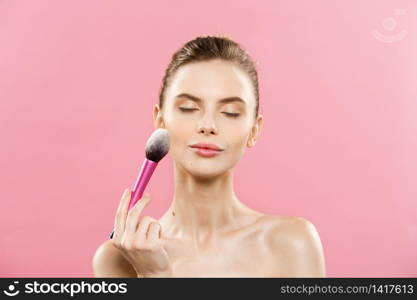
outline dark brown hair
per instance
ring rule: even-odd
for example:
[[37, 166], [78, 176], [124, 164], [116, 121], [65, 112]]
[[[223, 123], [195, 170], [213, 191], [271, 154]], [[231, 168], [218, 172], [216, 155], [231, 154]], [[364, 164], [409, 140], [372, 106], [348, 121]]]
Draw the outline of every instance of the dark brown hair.
[[254, 88], [256, 101], [255, 114], [255, 120], [258, 115], [259, 109], [259, 96], [258, 77], [255, 64], [249, 55], [240, 45], [229, 38], [224, 36], [200, 36], [183, 45], [178, 51], [174, 53], [168, 66], [165, 72], [159, 96], [159, 106], [162, 111], [165, 96], [165, 92], [170, 81], [178, 69], [182, 66], [189, 63], [207, 61], [215, 59], [222, 59], [226, 61], [233, 62], [247, 72]]

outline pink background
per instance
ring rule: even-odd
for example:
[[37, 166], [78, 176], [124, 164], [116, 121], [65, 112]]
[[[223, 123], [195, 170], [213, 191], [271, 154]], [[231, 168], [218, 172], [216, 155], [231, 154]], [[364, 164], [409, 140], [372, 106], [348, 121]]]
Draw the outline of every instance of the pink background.
[[[236, 169], [235, 186], [237, 195], [248, 205], [269, 214], [299, 216], [309, 219], [318, 229], [324, 248], [328, 277], [417, 277], [417, 1], [370, 1], [201, 1], [19, 1], [0, 1], [0, 222], [0, 277], [92, 277], [91, 259], [98, 245], [108, 238], [123, 188], [133, 185], [144, 156], [144, 145], [153, 128], [152, 113], [165, 69], [173, 52], [188, 40], [207, 34], [225, 34], [240, 42], [259, 63], [261, 111], [265, 118], [264, 127], [256, 147], [248, 150]], [[172, 158], [168, 155], [158, 167], [147, 188], [153, 200], [144, 213], [159, 218], [169, 205], [173, 193]], [[400, 36], [399, 40], [389, 43], [374, 36], [372, 30], [378, 30], [383, 37]]]

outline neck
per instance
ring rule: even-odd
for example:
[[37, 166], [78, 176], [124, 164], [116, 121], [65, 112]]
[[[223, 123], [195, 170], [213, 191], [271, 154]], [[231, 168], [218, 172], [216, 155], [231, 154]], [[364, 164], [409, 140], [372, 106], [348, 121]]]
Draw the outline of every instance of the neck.
[[247, 208], [238, 200], [233, 190], [233, 175], [232, 171], [228, 171], [216, 177], [208, 178], [197, 177], [189, 174], [179, 167], [174, 163], [174, 180], [175, 184], [173, 200], [170, 207], [160, 220], [169, 233], [171, 235], [183, 238], [189, 238], [196, 243], [200, 244], [206, 241], [214, 238], [227, 230], [238, 227], [241, 220], [242, 214], [247, 212]]

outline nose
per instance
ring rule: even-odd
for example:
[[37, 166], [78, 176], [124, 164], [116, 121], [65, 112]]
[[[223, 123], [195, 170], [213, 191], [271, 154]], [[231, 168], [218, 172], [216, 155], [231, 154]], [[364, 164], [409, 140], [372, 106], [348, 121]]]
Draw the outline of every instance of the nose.
[[198, 126], [198, 133], [205, 134], [203, 135], [208, 135], [212, 134], [216, 135], [218, 134], [218, 130], [213, 120], [211, 119], [205, 118], [205, 119], [201, 121], [201, 122]]

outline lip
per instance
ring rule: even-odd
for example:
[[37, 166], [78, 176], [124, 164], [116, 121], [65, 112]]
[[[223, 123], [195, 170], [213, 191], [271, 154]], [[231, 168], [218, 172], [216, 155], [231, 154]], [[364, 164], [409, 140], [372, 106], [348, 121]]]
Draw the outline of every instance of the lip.
[[222, 149], [216, 145], [212, 144], [207, 144], [199, 143], [190, 146], [191, 150], [195, 152], [197, 154], [204, 157], [212, 157], [217, 155], [221, 153], [224, 149]]
[[214, 144], [201, 143], [197, 143], [190, 146], [192, 148], [197, 148], [208, 149], [213, 150], [222, 151], [224, 150], [220, 147]]

